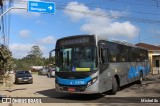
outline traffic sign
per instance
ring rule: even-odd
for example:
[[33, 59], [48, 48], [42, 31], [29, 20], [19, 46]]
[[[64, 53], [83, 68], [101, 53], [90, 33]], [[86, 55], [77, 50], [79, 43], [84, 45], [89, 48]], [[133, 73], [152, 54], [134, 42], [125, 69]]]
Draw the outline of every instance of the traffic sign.
[[54, 14], [55, 12], [55, 3], [54, 2], [50, 2], [36, 1], [28, 1], [28, 12], [37, 12], [46, 13], [50, 13]]

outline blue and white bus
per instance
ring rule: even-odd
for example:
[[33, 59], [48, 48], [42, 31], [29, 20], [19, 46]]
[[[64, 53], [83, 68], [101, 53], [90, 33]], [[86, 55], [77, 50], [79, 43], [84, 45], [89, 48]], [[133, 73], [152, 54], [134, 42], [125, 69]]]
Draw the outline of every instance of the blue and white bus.
[[[148, 57], [148, 52], [146, 49], [138, 47], [128, 43], [113, 40], [109, 40], [103, 37], [98, 36], [94, 35], [77, 35], [75, 36], [65, 37], [57, 40], [55, 50], [55, 59], [56, 65], [55, 82], [56, 90], [61, 92], [78, 93], [83, 93], [87, 94], [92, 93], [102, 93], [111, 90], [111, 94], [116, 94], [117, 91], [120, 87], [135, 81], [142, 83], [144, 77], [148, 75], [150, 71], [150, 67]], [[50, 53], [54, 51], [53, 49]]]

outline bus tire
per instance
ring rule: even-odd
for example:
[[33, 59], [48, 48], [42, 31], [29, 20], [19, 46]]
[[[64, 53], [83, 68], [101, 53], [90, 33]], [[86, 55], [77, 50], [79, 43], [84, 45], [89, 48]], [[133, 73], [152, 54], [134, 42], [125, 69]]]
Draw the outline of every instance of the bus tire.
[[143, 74], [144, 73], [140, 72], [140, 76], [138, 82], [138, 84], [142, 84], [143, 80]]
[[115, 95], [118, 89], [118, 86], [117, 81], [115, 77], [113, 77], [112, 80], [112, 85], [111, 94], [114, 95]]

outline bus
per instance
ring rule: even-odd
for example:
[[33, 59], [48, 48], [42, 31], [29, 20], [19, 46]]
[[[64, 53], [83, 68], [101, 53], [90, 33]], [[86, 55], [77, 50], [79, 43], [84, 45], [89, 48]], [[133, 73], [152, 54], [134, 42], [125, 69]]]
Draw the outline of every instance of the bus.
[[55, 83], [56, 91], [62, 92], [75, 93], [82, 93], [86, 94], [103, 93], [109, 90], [114, 95], [120, 87], [133, 82], [137, 81], [138, 83], [142, 83], [143, 79], [148, 75], [150, 71], [150, 67], [148, 57], [148, 53], [147, 49], [140, 47], [134, 45], [126, 42], [108, 39], [105, 38], [105, 37], [93, 35], [76, 35], [62, 38], [57, 40], [56, 45], [54, 50], [50, 51], [50, 57], [55, 50], [55, 62], [56, 66], [55, 79]]

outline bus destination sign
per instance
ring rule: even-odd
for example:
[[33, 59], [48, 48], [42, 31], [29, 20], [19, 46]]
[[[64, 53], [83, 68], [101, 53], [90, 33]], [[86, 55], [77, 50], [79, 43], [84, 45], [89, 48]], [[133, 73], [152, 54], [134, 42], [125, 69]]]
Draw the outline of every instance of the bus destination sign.
[[70, 39], [60, 40], [59, 44], [60, 46], [69, 45], [80, 44], [89, 42], [89, 37], [84, 37], [86, 38], [82, 38]]

